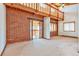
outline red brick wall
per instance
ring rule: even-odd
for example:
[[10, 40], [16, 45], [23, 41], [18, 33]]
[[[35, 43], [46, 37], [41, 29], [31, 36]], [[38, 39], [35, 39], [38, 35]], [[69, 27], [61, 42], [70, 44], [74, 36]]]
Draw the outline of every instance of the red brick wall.
[[13, 8], [8, 7], [6, 8], [7, 16], [6, 14], [7, 21], [6, 19], [7, 25], [6, 24], [7, 30], [7, 42], [10, 43], [22, 41], [25, 41], [30, 40], [30, 23], [28, 18], [26, 17], [33, 17], [40, 18], [42, 21], [42, 17], [36, 16], [38, 15], [34, 16], [34, 15], [21, 10]]

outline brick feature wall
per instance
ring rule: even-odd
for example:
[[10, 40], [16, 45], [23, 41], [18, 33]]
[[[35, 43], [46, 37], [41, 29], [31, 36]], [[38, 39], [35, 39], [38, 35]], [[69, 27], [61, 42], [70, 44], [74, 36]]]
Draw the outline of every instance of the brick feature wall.
[[36, 15], [35, 17], [34, 15], [22, 10], [16, 9], [17, 8], [6, 7], [6, 11], [7, 15], [6, 14], [7, 21], [6, 21], [7, 23], [6, 27], [7, 25], [7, 43], [10, 43], [22, 41], [26, 41], [30, 40], [30, 20], [27, 18], [29, 17], [33, 18], [31, 17], [36, 18], [38, 18], [42, 20], [42, 17]]
[[10, 42], [20, 41], [29, 40], [30, 39], [29, 34], [30, 36], [29, 32], [29, 30], [30, 24], [29, 26], [29, 21], [26, 16], [26, 13], [22, 11], [16, 10], [18, 9], [7, 8], [7, 16], [6, 14], [7, 18], [7, 41]]

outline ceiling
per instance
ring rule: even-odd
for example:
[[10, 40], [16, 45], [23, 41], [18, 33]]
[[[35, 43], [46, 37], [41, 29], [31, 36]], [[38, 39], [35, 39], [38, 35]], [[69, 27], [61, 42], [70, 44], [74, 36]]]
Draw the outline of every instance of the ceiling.
[[57, 7], [59, 7], [64, 6], [62, 7], [67, 6], [77, 4], [79, 3], [50, 3], [52, 4], [56, 6]]

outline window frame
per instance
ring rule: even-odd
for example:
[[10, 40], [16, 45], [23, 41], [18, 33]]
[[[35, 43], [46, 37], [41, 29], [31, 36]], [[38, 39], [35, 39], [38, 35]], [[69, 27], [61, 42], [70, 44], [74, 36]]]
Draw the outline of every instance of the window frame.
[[[73, 22], [64, 22], [63, 24], [63, 31], [66, 32], [75, 32], [75, 21], [71, 21]], [[68, 31], [64, 29], [65, 28], [64, 25], [68, 23], [74, 23], [74, 30], [72, 31], [70, 30]]]

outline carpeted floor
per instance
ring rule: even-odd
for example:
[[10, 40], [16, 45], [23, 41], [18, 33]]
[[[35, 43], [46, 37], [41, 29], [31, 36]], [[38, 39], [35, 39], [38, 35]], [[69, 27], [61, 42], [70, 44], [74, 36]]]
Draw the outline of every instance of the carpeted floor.
[[7, 46], [5, 52], [4, 50], [3, 56], [79, 56], [79, 53], [77, 53], [77, 49], [78, 51], [77, 46], [77, 39], [76, 38], [62, 37], [54, 37], [52, 38], [50, 39], [52, 40], [40, 39], [35, 39], [31, 41], [22, 42], [11, 44]]

